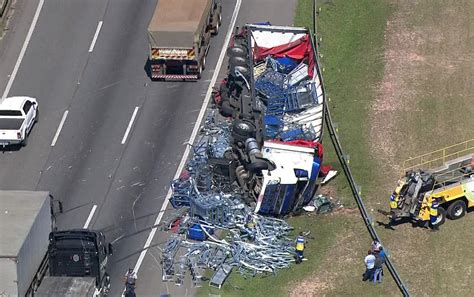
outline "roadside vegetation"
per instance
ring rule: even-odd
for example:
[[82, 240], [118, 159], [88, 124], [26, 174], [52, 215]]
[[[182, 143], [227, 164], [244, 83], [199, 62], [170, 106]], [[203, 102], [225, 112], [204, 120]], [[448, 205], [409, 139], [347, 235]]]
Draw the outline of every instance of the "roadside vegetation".
[[[349, 2], [327, 1], [322, 3], [318, 26], [327, 93], [331, 99], [330, 106], [345, 152], [350, 155], [350, 164], [356, 179], [361, 186], [363, 198], [375, 221], [387, 221], [376, 209], [388, 209], [388, 199], [395, 186], [405, 159], [469, 139], [473, 137], [474, 117], [474, 107], [472, 95], [474, 90], [474, 37], [473, 0], [457, 1], [365, 1]], [[380, 226], [376, 229], [390, 252], [394, 263], [412, 294], [416, 296], [470, 296], [469, 286], [474, 258], [470, 252], [470, 244], [474, 239], [470, 226], [474, 224], [472, 212], [460, 221], [447, 221], [436, 234], [425, 229], [414, 228], [409, 224], [398, 226], [396, 231], [387, 230]], [[313, 292], [314, 295], [349, 295], [357, 290], [358, 283], [340, 282], [339, 291], [332, 289]], [[340, 176], [332, 185], [338, 197], [350, 205], [347, 186]], [[376, 295], [398, 295], [398, 290], [392, 285], [380, 289]], [[324, 274], [342, 273], [337, 267], [327, 266]], [[303, 11], [311, 13], [311, 0]], [[326, 157], [326, 161], [335, 162], [330, 153]], [[353, 11], [353, 15], [340, 13], [345, 10]]]
[[[474, 35], [473, 0], [447, 1], [436, 0], [432, 1], [397, 1], [394, 13], [389, 19], [385, 37], [386, 50], [384, 55], [385, 67], [382, 82], [378, 87], [377, 97], [370, 113], [371, 130], [370, 137], [371, 150], [377, 162], [377, 191], [368, 197], [368, 201], [373, 208], [378, 208], [377, 203], [385, 204], [394, 187], [405, 159], [473, 138], [474, 114], [473, 94], [474, 90]], [[472, 212], [459, 221], [446, 221], [439, 232], [434, 233], [420, 228], [412, 228], [409, 224], [397, 227], [396, 232], [380, 228], [379, 233], [391, 251], [399, 271], [415, 296], [471, 296], [470, 287], [474, 258], [470, 250], [474, 235], [471, 231], [474, 224]]]
[[[320, 8], [317, 31], [326, 89], [333, 118], [344, 150], [350, 156], [350, 166], [360, 187], [364, 201], [375, 222], [387, 220], [376, 209], [388, 209], [388, 199], [395, 186], [405, 159], [474, 137], [472, 130], [474, 126], [474, 34], [474, 0], [434, 0], [426, 1], [360, 0], [356, 1], [326, 0], [317, 2]], [[387, 270], [383, 282], [380, 286], [362, 282], [363, 262], [370, 240], [342, 173], [320, 191], [343, 201], [345, 208], [328, 215], [307, 215], [291, 218], [290, 222], [297, 230], [312, 231], [305, 255], [310, 260], [278, 273], [277, 277], [270, 276], [245, 279], [234, 272], [222, 290], [201, 289], [199, 295], [217, 294], [230, 296], [401, 296]], [[459, 221], [447, 221], [438, 233], [413, 227], [409, 224], [397, 226], [395, 232], [376, 225], [379, 234], [401, 276], [414, 296], [471, 296], [473, 255], [470, 251], [474, 236], [472, 229], [474, 218], [472, 211]], [[312, 27], [312, 0], [299, 0], [294, 25]], [[340, 169], [328, 137], [325, 137], [325, 163]]]

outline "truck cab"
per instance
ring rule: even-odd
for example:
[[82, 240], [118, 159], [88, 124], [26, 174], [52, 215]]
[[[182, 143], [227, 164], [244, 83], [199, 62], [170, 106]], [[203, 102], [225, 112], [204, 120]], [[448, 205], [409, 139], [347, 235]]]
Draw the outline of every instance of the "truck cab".
[[104, 234], [102, 232], [89, 230], [78, 229], [72, 230], [51, 232], [49, 236], [48, 256], [49, 268], [49, 275], [52, 277], [78, 277], [80, 278], [91, 277], [95, 278], [96, 286], [97, 290], [106, 292], [109, 290], [110, 282], [106, 269], [108, 260], [108, 256], [112, 254], [112, 246], [106, 243]]

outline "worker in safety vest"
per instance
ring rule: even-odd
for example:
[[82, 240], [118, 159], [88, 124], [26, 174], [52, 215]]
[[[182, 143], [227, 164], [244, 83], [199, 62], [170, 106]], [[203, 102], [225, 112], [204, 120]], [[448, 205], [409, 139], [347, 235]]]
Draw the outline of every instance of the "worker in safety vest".
[[248, 214], [246, 218], [246, 221], [245, 226], [244, 226], [250, 240], [254, 240], [256, 236], [257, 230], [256, 231], [257, 224], [256, 220], [252, 214]]
[[390, 226], [395, 225], [396, 217], [396, 212], [398, 208], [399, 195], [398, 195], [395, 190], [390, 197], [390, 220], [389, 224]]
[[398, 198], [399, 200], [397, 193], [395, 192], [394, 191], [390, 197], [390, 207], [391, 211], [392, 211], [398, 208]]
[[304, 232], [300, 232], [299, 235], [296, 240], [296, 244], [295, 248], [296, 252], [296, 262], [297, 264], [301, 263], [303, 259], [303, 255], [305, 247], [305, 243], [306, 243], [303, 233]]
[[435, 231], [439, 230], [439, 227], [437, 223], [436, 225], [436, 222], [438, 218], [439, 213], [438, 212], [440, 198], [433, 197], [431, 198], [430, 211], [430, 225], [433, 231]]

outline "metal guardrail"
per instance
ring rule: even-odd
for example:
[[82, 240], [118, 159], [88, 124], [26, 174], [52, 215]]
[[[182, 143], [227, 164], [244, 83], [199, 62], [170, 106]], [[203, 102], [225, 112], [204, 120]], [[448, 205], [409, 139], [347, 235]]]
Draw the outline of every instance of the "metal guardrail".
[[[324, 117], [331, 140], [350, 187], [352, 193], [362, 217], [372, 239], [381, 243], [380, 237], [378, 235], [369, 216], [366, 208], [363, 202], [348, 164], [348, 160], [344, 157], [345, 155], [337, 135], [333, 124], [328, 106], [328, 99], [325, 92], [323, 76], [320, 72], [322, 68], [320, 67], [318, 52], [319, 52], [316, 31], [316, 0], [313, 3], [313, 32], [314, 36], [313, 41], [313, 47], [316, 55], [317, 71], [320, 76], [324, 99]], [[408, 297], [410, 296], [408, 289], [402, 280], [391, 260], [389, 256], [386, 259], [386, 265], [391, 275], [403, 296]]]
[[[353, 177], [347, 161], [344, 157], [345, 155], [342, 149], [340, 142], [334, 129], [329, 110], [326, 104], [325, 106], [326, 110], [325, 117], [326, 124], [328, 129], [331, 140], [336, 151], [336, 153], [344, 172], [351, 189], [354, 198], [357, 204], [362, 217], [367, 228], [373, 240], [376, 240], [381, 243], [380, 237], [378, 235], [369, 216], [365, 206], [359, 193], [357, 189], [355, 181]], [[388, 256], [386, 259], [386, 265], [392, 277], [399, 288], [403, 296], [410, 296], [408, 289], [402, 280], [391, 260]]]

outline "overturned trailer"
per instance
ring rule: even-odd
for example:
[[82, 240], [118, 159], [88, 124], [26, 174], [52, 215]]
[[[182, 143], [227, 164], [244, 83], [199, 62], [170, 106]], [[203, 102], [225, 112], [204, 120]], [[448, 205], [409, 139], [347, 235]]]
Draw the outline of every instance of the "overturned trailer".
[[[250, 277], [260, 273], [275, 274], [278, 269], [287, 268], [295, 261], [294, 239], [289, 238], [291, 227], [284, 220], [272, 217], [284, 216], [298, 211], [311, 201], [318, 187], [318, 177], [323, 157], [322, 135], [325, 98], [320, 70], [317, 60], [317, 51], [308, 29], [265, 25], [246, 25], [235, 32], [228, 50], [228, 73], [213, 94], [215, 104], [211, 108], [196, 141], [192, 144], [193, 154], [181, 176], [171, 183], [172, 195], [170, 199], [172, 207], [182, 209], [164, 221], [164, 230], [171, 230], [182, 235], [173, 236], [162, 249], [163, 281], [175, 280], [178, 285], [183, 284], [185, 271], [189, 271], [195, 285], [199, 286], [203, 279], [200, 270], [208, 268], [216, 271], [208, 284], [220, 288], [232, 269]], [[213, 234], [214, 229], [227, 231]]]
[[224, 156], [231, 161], [229, 170], [231, 179], [236, 181], [248, 197], [255, 202], [255, 212], [267, 215], [281, 216], [297, 211], [310, 202], [318, 187], [317, 179], [319, 174], [323, 156], [322, 138], [325, 97], [320, 69], [317, 60], [317, 49], [308, 28], [285, 27], [266, 25], [246, 25], [235, 32], [228, 50], [229, 61], [227, 78], [222, 81], [214, 97], [222, 116], [231, 118], [231, 149]]

